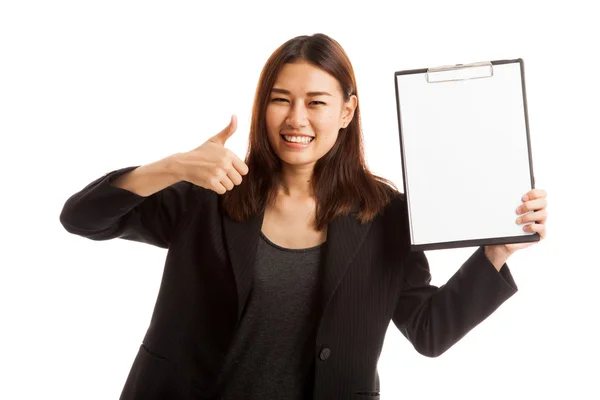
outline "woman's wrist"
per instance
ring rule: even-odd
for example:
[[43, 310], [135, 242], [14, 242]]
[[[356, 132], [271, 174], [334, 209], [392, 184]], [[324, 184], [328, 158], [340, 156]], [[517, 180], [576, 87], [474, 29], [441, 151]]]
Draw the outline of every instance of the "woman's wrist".
[[512, 253], [504, 249], [499, 246], [484, 246], [485, 250], [485, 254], [492, 264], [493, 264], [498, 272], [506, 262]]

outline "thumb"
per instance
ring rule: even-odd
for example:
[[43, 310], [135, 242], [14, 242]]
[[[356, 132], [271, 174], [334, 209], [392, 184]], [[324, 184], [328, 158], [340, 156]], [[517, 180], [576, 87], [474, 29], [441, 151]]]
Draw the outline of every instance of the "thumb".
[[220, 132], [216, 135], [211, 138], [211, 141], [216, 142], [222, 145], [224, 145], [228, 138], [231, 137], [236, 130], [237, 128], [237, 117], [234, 115], [232, 115], [230, 122], [227, 127], [226, 127]]

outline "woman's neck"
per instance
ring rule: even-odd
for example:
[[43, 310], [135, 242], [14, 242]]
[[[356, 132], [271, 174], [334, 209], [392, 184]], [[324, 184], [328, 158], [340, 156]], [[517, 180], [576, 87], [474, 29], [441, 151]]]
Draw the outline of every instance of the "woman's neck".
[[279, 185], [278, 195], [295, 198], [305, 198], [314, 197], [312, 181], [314, 165], [300, 166], [287, 166], [283, 165], [281, 172], [280, 187]]

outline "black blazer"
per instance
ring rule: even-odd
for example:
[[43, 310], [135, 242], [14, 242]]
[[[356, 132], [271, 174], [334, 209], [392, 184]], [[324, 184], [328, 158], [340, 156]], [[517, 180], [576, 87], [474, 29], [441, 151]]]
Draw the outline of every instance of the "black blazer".
[[[91, 183], [66, 201], [59, 219], [67, 231], [94, 240], [120, 238], [148, 243], [168, 249], [162, 280], [151, 321], [122, 392], [121, 399], [219, 399], [219, 370], [243, 310], [251, 286], [253, 261], [264, 213], [241, 223], [233, 221], [219, 211], [219, 196], [213, 192], [183, 181], [145, 198], [110, 184], [116, 177], [136, 167], [129, 167], [109, 173]], [[408, 252], [407, 215], [404, 197], [400, 194], [370, 223], [360, 224], [352, 214], [335, 218], [329, 225], [320, 280], [320, 314], [314, 346], [314, 399], [378, 399], [380, 390], [377, 366], [386, 331], [391, 320], [419, 353], [431, 357], [439, 356], [516, 292], [517, 288], [506, 264], [499, 273], [485, 255], [483, 247], [478, 248], [444, 286], [431, 286], [428, 262], [423, 252]]]

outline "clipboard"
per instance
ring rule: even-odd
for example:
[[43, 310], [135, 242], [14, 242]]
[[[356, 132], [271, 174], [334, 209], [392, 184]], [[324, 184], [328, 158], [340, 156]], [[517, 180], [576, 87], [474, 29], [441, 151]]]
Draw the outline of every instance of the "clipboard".
[[522, 196], [535, 186], [528, 119], [523, 58], [398, 71], [394, 74], [404, 189], [407, 205], [406, 209], [410, 241], [410, 251], [417, 251], [540, 241], [539, 233], [523, 231], [524, 224], [518, 225], [516, 209], [522, 202]]

